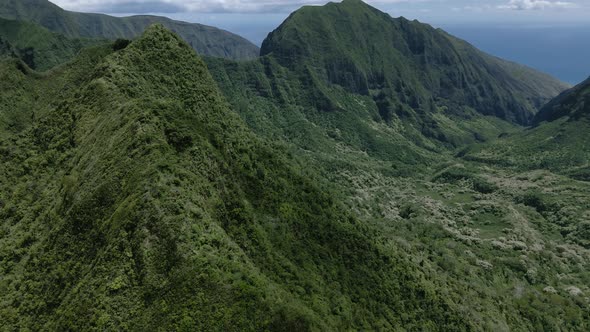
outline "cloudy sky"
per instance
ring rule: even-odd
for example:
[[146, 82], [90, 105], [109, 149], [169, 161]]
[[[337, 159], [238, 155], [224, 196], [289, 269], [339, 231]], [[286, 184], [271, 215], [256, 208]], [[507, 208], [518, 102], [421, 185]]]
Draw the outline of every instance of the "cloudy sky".
[[[498, 18], [522, 18], [533, 17], [550, 20], [561, 19], [582, 19], [589, 11], [590, 5], [588, 0], [366, 0], [371, 4], [394, 15], [398, 13], [417, 17], [426, 17], [429, 13], [440, 17], [473, 19], [474, 13], [478, 13], [489, 18], [493, 17]], [[66, 9], [78, 11], [91, 11], [117, 14], [140, 13], [170, 13], [214, 14], [231, 13], [235, 14], [288, 13], [303, 5], [320, 5], [328, 2], [320, 0], [53, 0], [51, 1]]]

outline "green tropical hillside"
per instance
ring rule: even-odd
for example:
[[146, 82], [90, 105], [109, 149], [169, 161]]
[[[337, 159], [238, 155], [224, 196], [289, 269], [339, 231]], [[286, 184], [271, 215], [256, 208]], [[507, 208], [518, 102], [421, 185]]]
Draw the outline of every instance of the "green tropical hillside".
[[2, 153], [2, 236], [0, 244], [2, 304], [0, 308], [0, 320], [16, 328], [36, 330], [136, 329], [271, 329], [276, 330], [423, 327], [467, 328], [471, 323], [462, 318], [454, 302], [435, 281], [429, 280], [408, 257], [372, 239], [371, 233], [328, 192], [313, 182], [297, 162], [251, 133], [225, 103], [205, 67], [185, 42], [157, 25], [126, 48], [115, 52], [106, 47], [89, 49], [70, 64], [44, 77], [23, 71], [16, 61], [6, 61], [1, 65], [17, 83], [1, 91], [7, 97], [18, 95], [28, 84], [37, 93], [48, 87], [57, 93], [31, 100], [32, 106], [19, 112], [37, 112], [28, 127], [4, 139], [0, 145]]
[[514, 123], [528, 124], [539, 107], [567, 86], [547, 75], [543, 75], [531, 69], [501, 60], [480, 52], [470, 45], [428, 25], [402, 18], [394, 19], [359, 0], [346, 0], [341, 3], [331, 3], [323, 7], [313, 6], [305, 7], [295, 12], [263, 42], [261, 54], [271, 56], [284, 66], [293, 70], [313, 73], [320, 84], [336, 85], [349, 92], [372, 97], [383, 105], [381, 112], [390, 118], [400, 105], [409, 104], [417, 111], [429, 112], [438, 107], [461, 113], [457, 107], [470, 107], [485, 115], [492, 115]]
[[[289, 149], [341, 193], [348, 207], [374, 230], [380, 240], [400, 247], [423, 266], [433, 268], [453, 294], [461, 294], [461, 305], [466, 315], [481, 330], [583, 330], [588, 328], [588, 254], [584, 221], [590, 217], [590, 188], [587, 183], [551, 171], [532, 162], [529, 167], [504, 167], [513, 158], [531, 159], [525, 152], [533, 147], [512, 138], [529, 131], [521, 126], [530, 124], [545, 102], [556, 96], [567, 86], [534, 70], [487, 55], [441, 31], [419, 23], [390, 17], [359, 1], [346, 1], [321, 7], [305, 7], [291, 15], [263, 44], [261, 59], [242, 63], [207, 58], [208, 66], [226, 96], [254, 131], [273, 140], [285, 141]], [[509, 144], [522, 147], [488, 162], [471, 156], [468, 151], [496, 147], [505, 153]], [[451, 81], [451, 77], [464, 77], [464, 82]]]
[[469, 143], [485, 141], [529, 123], [542, 105], [567, 87], [564, 83], [531, 69], [498, 59], [481, 52], [466, 43], [424, 24], [393, 18], [359, 1], [346, 1], [341, 3], [304, 7], [294, 13], [262, 43], [262, 57], [254, 61], [238, 63], [219, 59], [207, 59], [208, 66], [224, 93], [249, 124], [265, 135], [283, 138], [310, 149], [325, 149], [329, 153], [335, 150], [332, 146], [342, 144], [379, 159], [412, 165], [421, 164], [433, 153], [437, 154]]
[[545, 121], [553, 121], [567, 116], [573, 121], [586, 117], [587, 118], [590, 114], [590, 78], [575, 87], [564, 92], [542, 108], [535, 118], [535, 123], [539, 123]]
[[0, 38], [7, 51], [1, 52], [7, 55], [15, 56], [19, 58], [31, 68], [40, 71], [47, 70], [72, 59], [82, 48], [105, 42], [106, 41], [95, 39], [70, 39], [56, 33], [51, 32], [35, 24], [29, 22], [0, 19]]
[[550, 102], [540, 110], [535, 119], [535, 126], [525, 131], [506, 136], [489, 145], [480, 146], [469, 149], [466, 157], [478, 161], [495, 164], [500, 163], [508, 167], [521, 168], [545, 168], [561, 174], [566, 174], [578, 179], [586, 181], [590, 180], [590, 147], [588, 143], [588, 133], [590, 129], [590, 80], [586, 80], [575, 87], [564, 92]]
[[223, 30], [203, 25], [172, 20], [164, 17], [150, 16], [114, 17], [106, 15], [71, 12], [62, 9], [47, 0], [0, 0], [0, 17], [5, 19], [31, 21], [38, 24], [50, 30], [71, 38], [104, 38], [114, 40], [120, 38], [131, 39], [140, 36], [148, 26], [157, 23], [162, 24], [179, 35], [200, 54], [233, 59], [249, 59], [257, 57], [259, 53], [258, 47], [241, 37]]
[[[263, 44], [261, 57], [246, 62], [198, 56], [188, 43], [162, 25], [154, 25], [135, 40], [101, 43], [70, 54], [68, 43], [37, 49], [36, 59], [59, 56], [61, 65], [43, 73], [28, 66], [19, 51], [24, 39], [0, 40], [0, 174], [0, 330], [331, 331], [588, 331], [590, 327], [590, 189], [587, 155], [587, 82], [564, 92], [566, 85], [535, 70], [490, 56], [438, 29], [413, 21], [395, 19], [357, 0], [303, 8], [290, 16]], [[27, 22], [32, 35], [39, 29]]]

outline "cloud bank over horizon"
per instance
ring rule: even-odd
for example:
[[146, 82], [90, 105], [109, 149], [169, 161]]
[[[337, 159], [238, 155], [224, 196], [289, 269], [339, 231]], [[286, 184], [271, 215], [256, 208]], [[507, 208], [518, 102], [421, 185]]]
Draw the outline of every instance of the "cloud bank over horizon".
[[[222, 13], [281, 13], [290, 12], [304, 5], [322, 5], [328, 2], [324, 0], [50, 0], [56, 4], [68, 10], [119, 14], [130, 13]], [[434, 9], [439, 10], [444, 9], [456, 11], [461, 10], [471, 11], [476, 10], [482, 12], [487, 11], [491, 12], [506, 11], [546, 11], [567, 10], [589, 8], [588, 4], [583, 0], [488, 0], [484, 1], [466, 0], [365, 0], [370, 4], [384, 10], [398, 8], [411, 8], [419, 12], [427, 12]]]
[[576, 3], [567, 1], [559, 1], [537, 0], [510, 0], [507, 4], [498, 6], [498, 8], [503, 9], [526, 10], [537, 10], [552, 9], [556, 8], [559, 9], [574, 8], [578, 7]]

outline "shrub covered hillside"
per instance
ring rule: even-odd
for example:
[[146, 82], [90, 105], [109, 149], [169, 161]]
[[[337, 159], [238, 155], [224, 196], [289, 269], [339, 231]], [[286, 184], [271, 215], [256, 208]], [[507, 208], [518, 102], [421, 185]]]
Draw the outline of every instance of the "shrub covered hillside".
[[330, 3], [322, 7], [308, 6], [296, 11], [263, 42], [261, 55], [273, 56], [282, 66], [298, 71], [302, 78], [309, 74], [323, 84], [335, 84], [352, 93], [372, 96], [385, 117], [393, 117], [400, 107], [408, 105], [416, 112], [430, 112], [442, 107], [459, 114], [467, 112], [461, 108], [469, 107], [482, 114], [496, 116], [514, 123], [527, 124], [540, 106], [566, 88], [566, 85], [549, 76], [521, 66], [487, 55], [465, 42], [449, 35], [443, 31], [417, 21], [410, 21], [402, 17], [396, 19], [358, 0], [345, 0], [341, 3]]
[[[347, 207], [373, 232], [375, 239], [405, 253], [425, 271], [431, 271], [478, 331], [585, 331], [589, 329], [590, 259], [586, 230], [590, 216], [590, 185], [535, 162], [545, 150], [545, 138], [557, 135], [552, 129], [534, 139], [537, 149], [512, 138], [534, 132], [519, 125], [531, 123], [541, 105], [567, 87], [554, 79], [530, 69], [486, 55], [466, 43], [424, 24], [393, 18], [359, 1], [346, 1], [322, 6], [304, 7], [291, 15], [263, 44], [262, 57], [254, 61], [240, 63], [219, 59], [206, 59], [209, 70], [234, 108], [258, 135], [284, 142], [295, 158], [330, 182]], [[568, 150], [575, 159], [583, 155], [579, 146], [564, 144], [559, 151]], [[472, 151], [485, 151], [493, 146], [498, 155], [473, 155]], [[557, 152], [555, 161], [567, 166], [569, 156]], [[574, 131], [570, 133], [584, 140], [586, 131]], [[507, 168], [515, 159], [520, 163]]]
[[[72, 59], [82, 48], [106, 42], [104, 40], [94, 39], [69, 39], [62, 35], [48, 31], [44, 28], [33, 23], [22, 21], [5, 20], [0, 18], [0, 39], [6, 45], [10, 45], [11, 50], [10, 54], [19, 58], [31, 68], [40, 71], [47, 70]], [[9, 53], [5, 52], [0, 51], [0, 53]]]
[[402, 18], [394, 18], [360, 1], [347, 0], [340, 3], [330, 3], [324, 6], [305, 6], [294, 13], [264, 40], [261, 58], [247, 62], [236, 62], [219, 59], [206, 59], [209, 68], [225, 95], [250, 125], [260, 133], [288, 140], [308, 150], [324, 150], [330, 154], [337, 152], [333, 144], [359, 150], [379, 159], [413, 165], [425, 163], [432, 151], [437, 153], [466, 144], [494, 139], [502, 133], [514, 130], [516, 126], [529, 123], [541, 105], [568, 87], [556, 79], [522, 66], [492, 57], [464, 42], [428, 25]]
[[586, 181], [590, 180], [590, 147], [588, 143], [588, 133], [590, 129], [590, 79], [566, 91], [554, 99], [541, 109], [535, 119], [535, 126], [528, 130], [505, 136], [491, 144], [474, 147], [467, 150], [466, 157], [473, 160], [489, 163], [495, 163], [514, 168], [534, 169], [541, 168], [549, 169], [556, 172], [569, 175], [577, 179]]
[[165, 17], [141, 15], [126, 17], [116, 17], [100, 14], [82, 13], [66, 11], [47, 0], [0, 0], [0, 17], [5, 19], [34, 22], [53, 32], [59, 33], [71, 38], [104, 38], [114, 40], [120, 38], [132, 39], [140, 36], [147, 27], [156, 23], [160, 23], [178, 34], [200, 54], [237, 60], [250, 59], [256, 58], [259, 54], [259, 48], [244, 38], [226, 31], [212, 27], [199, 24], [176, 21]]
[[[4, 329], [31, 330], [278, 330], [416, 329], [471, 330], [453, 295], [446, 294], [428, 272], [390, 245], [377, 242], [369, 229], [358, 222], [328, 190], [314, 183], [313, 175], [306, 175], [294, 159], [251, 133], [225, 103], [201, 60], [185, 42], [160, 26], [153, 26], [140, 38], [118, 52], [104, 46], [83, 52], [75, 61], [43, 77], [23, 69], [15, 60], [2, 62], [3, 71], [15, 82], [12, 89], [4, 88], [1, 93], [15, 101], [2, 106], [1, 113], [11, 112], [11, 105], [31, 119], [22, 130], [7, 132], [0, 142], [0, 320]], [[34, 91], [46, 83], [51, 93], [38, 98]]]

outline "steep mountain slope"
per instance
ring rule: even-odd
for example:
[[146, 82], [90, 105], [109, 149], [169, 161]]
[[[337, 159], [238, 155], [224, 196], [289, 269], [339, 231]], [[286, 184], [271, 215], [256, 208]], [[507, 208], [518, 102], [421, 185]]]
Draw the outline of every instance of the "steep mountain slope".
[[393, 18], [359, 1], [348, 0], [341, 3], [304, 7], [294, 13], [264, 41], [261, 58], [251, 62], [237, 63], [216, 59], [207, 59], [210, 70], [229, 100], [256, 131], [277, 138], [283, 138], [308, 150], [319, 150], [330, 154], [341, 149], [334, 146], [343, 146], [385, 161], [408, 165], [425, 164], [433, 154], [474, 142], [490, 140], [503, 133], [515, 130], [517, 125], [529, 123], [539, 107], [567, 87], [563, 83], [525, 67], [486, 55], [466, 43], [424, 24]]
[[2, 100], [12, 96], [14, 101], [2, 106], [1, 113], [12, 110], [31, 120], [0, 141], [0, 298], [0, 322], [12, 329], [49, 330], [129, 329], [134, 330], [267, 330], [425, 329], [466, 330], [474, 324], [461, 314], [460, 297], [449, 293], [423, 268], [391, 243], [376, 241], [372, 231], [347, 212], [334, 193], [299, 168], [303, 165], [250, 132], [225, 103], [205, 67], [186, 43], [160, 26], [153, 27], [126, 48], [113, 52], [111, 45], [85, 50], [71, 63], [43, 76], [24, 70], [15, 59], [0, 64], [15, 84], [2, 88]]
[[6, 40], [2, 38], [0, 38], [0, 56], [5, 57], [16, 57], [16, 51], [10, 43]]
[[0, 38], [4, 41], [5, 45], [10, 45], [11, 53], [25, 62], [30, 68], [42, 71], [49, 69], [72, 59], [82, 48], [97, 44], [106, 42], [106, 41], [95, 39], [70, 39], [29, 22], [0, 19]]
[[590, 251], [587, 246], [587, 223], [578, 222], [590, 218], [590, 188], [588, 184], [549, 171], [501, 167], [507, 160], [479, 163], [462, 159], [465, 149], [455, 157], [456, 149], [475, 142], [493, 142], [500, 136], [517, 135], [523, 128], [508, 122], [529, 123], [543, 102], [559, 93], [566, 86], [531, 69], [486, 55], [439, 30], [402, 19], [393, 19], [356, 0], [319, 7], [306, 7], [295, 13], [264, 42], [262, 58], [250, 62], [240, 63], [219, 59], [206, 59], [209, 68], [225, 95], [252, 129], [259, 134], [284, 143], [308, 169], [316, 171], [340, 193], [350, 210], [375, 232], [376, 239], [399, 247], [423, 266], [433, 269], [451, 294], [460, 294], [463, 311], [478, 330], [502, 331], [517, 330], [561, 330], [584, 331], [588, 329]]
[[241, 37], [223, 30], [203, 25], [176, 21], [163, 17], [151, 16], [115, 17], [98, 14], [79, 13], [66, 11], [46, 0], [0, 0], [0, 17], [15, 20], [22, 20], [34, 22], [52, 31], [63, 34], [68, 37], [101, 38], [111, 39], [124, 38], [131, 39], [140, 35], [151, 24], [160, 23], [178, 34], [198, 52], [204, 55], [234, 59], [249, 59], [257, 57], [259, 53], [258, 47]]
[[[315, 56], [291, 63], [270, 53], [255, 61], [237, 62], [221, 59], [206, 59], [210, 70], [237, 113], [227, 105], [204, 65], [187, 44], [158, 25], [130, 44], [104, 45], [81, 51], [74, 61], [45, 73], [37, 73], [16, 58], [0, 61], [0, 161], [0, 327], [12, 330], [306, 330], [588, 331], [590, 327], [590, 225], [582, 220], [590, 220], [590, 184], [544, 170], [500, 166], [508, 162], [480, 163], [454, 156], [454, 149], [470, 142], [517, 136], [522, 129], [494, 116], [486, 116], [457, 97], [455, 107], [446, 107], [448, 100], [432, 98], [421, 79], [440, 69], [408, 70], [408, 86], [400, 90], [359, 91], [364, 81], [348, 85], [337, 75], [357, 79], [345, 69], [327, 73]], [[513, 77], [536, 75], [519, 66], [489, 57]], [[357, 2], [345, 2], [359, 13], [375, 11]], [[537, 83], [525, 78], [523, 85], [533, 88]], [[414, 62], [400, 57], [408, 67]]]
[[563, 93], [544, 106], [535, 118], [535, 126], [525, 131], [506, 136], [487, 145], [473, 147], [465, 153], [467, 158], [488, 163], [496, 163], [519, 168], [533, 169], [542, 168], [569, 175], [586, 181], [590, 180], [590, 146], [588, 142], [588, 133], [590, 129], [590, 79]]
[[542, 108], [535, 118], [535, 123], [538, 124], [544, 121], [553, 121], [566, 116], [570, 117], [572, 121], [579, 120], [580, 118], [590, 116], [590, 78], [575, 87], [564, 92], [550, 102]]
[[312, 72], [320, 82], [339, 85], [349, 92], [383, 98], [393, 112], [401, 104], [410, 104], [413, 108], [428, 111], [437, 107], [445, 107], [456, 112], [458, 107], [468, 106], [483, 114], [496, 116], [511, 122], [521, 124], [528, 124], [539, 107], [568, 86], [563, 83], [526, 67], [506, 62], [483, 53], [467, 43], [424, 24], [402, 18], [394, 19], [359, 0], [345, 0], [341, 3], [331, 3], [322, 7], [304, 7], [293, 14], [262, 43], [261, 55], [271, 54], [282, 65], [291, 69]]

